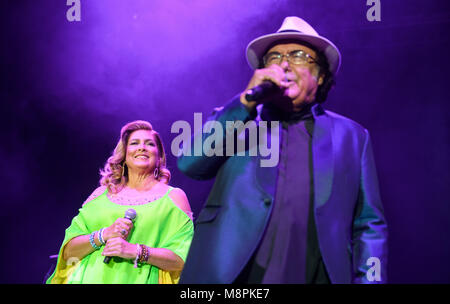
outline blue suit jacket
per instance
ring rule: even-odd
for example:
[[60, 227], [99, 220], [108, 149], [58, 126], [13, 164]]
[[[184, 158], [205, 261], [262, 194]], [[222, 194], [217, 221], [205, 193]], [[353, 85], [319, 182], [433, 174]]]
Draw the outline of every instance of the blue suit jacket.
[[[367, 261], [371, 256], [379, 259], [381, 280], [372, 283], [386, 283], [387, 255], [387, 228], [379, 192], [375, 165], [368, 131], [354, 121], [329, 111], [324, 111], [320, 105], [314, 105], [312, 111], [315, 121], [312, 141], [314, 192], [314, 212], [319, 244], [325, 265], [332, 283], [370, 283], [365, 274], [373, 264], [367, 265]], [[262, 237], [272, 211], [277, 175], [277, 167], [260, 167], [260, 156], [215, 156], [209, 157], [203, 156], [179, 156], [178, 161], [178, 168], [184, 173], [192, 178], [201, 180], [216, 177], [214, 185], [204, 207], [197, 218], [194, 236], [181, 278], [180, 283], [231, 283], [239, 274], [251, 257]], [[239, 97], [214, 113], [209, 119], [217, 121], [222, 124], [225, 131], [225, 121], [247, 121], [253, 118], [239, 101]], [[195, 134], [192, 143], [205, 140], [210, 134]]]

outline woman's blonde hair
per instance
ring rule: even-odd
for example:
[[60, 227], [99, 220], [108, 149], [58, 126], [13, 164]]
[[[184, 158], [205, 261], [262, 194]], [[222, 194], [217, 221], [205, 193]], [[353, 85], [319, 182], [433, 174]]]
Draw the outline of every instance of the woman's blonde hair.
[[149, 122], [140, 120], [136, 120], [128, 123], [122, 127], [119, 140], [112, 154], [108, 159], [103, 169], [100, 170], [100, 183], [102, 186], [106, 186], [109, 192], [116, 193], [120, 192], [126, 184], [128, 180], [128, 169], [125, 165], [125, 162], [128, 140], [132, 132], [139, 130], [148, 130], [153, 134], [157, 145], [159, 156], [159, 160], [157, 163], [157, 174], [156, 179], [165, 183], [168, 184], [171, 176], [170, 172], [166, 167], [166, 156], [160, 135], [154, 130]]

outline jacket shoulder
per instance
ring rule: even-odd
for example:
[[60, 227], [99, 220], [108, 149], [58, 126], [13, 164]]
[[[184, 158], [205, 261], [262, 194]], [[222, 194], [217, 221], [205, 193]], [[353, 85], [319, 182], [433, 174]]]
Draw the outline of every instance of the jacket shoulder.
[[351, 130], [360, 134], [364, 134], [368, 132], [366, 128], [357, 122], [349, 118], [337, 113], [327, 110], [325, 112], [328, 117], [332, 120], [334, 125], [338, 126], [341, 128], [343, 128]]

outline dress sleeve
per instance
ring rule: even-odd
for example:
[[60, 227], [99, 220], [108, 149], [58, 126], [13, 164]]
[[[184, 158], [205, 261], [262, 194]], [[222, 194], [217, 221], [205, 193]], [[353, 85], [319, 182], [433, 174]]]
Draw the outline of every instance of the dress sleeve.
[[173, 231], [172, 235], [163, 243], [161, 247], [165, 248], [170, 250], [176, 254], [185, 261], [187, 256], [194, 233], [194, 229], [193, 224], [191, 219], [184, 215], [185, 219], [184, 223], [181, 224], [176, 231]]
[[56, 267], [54, 273], [49, 278], [46, 283], [49, 284], [66, 284], [70, 276], [79, 265], [80, 261], [79, 259], [74, 257], [69, 257], [66, 262], [62, 256], [64, 248], [70, 240], [78, 236], [89, 234], [90, 232], [87, 228], [84, 217], [82, 213], [82, 207], [79, 213], [72, 220], [71, 225], [67, 228], [65, 232], [65, 236], [59, 252]]
[[51, 284], [62, 284], [67, 283], [70, 276], [75, 270], [79, 266], [80, 260], [74, 257], [69, 257], [66, 262], [62, 257], [64, 249], [68, 242], [74, 238], [82, 235], [86, 235], [91, 233], [88, 228], [85, 217], [86, 212], [89, 212], [86, 204], [90, 202], [105, 192], [107, 186], [101, 186], [94, 190], [92, 194], [88, 197], [79, 210], [79, 212], [72, 220], [71, 225], [67, 228], [65, 232], [65, 236], [59, 251], [56, 267], [54, 273], [49, 278], [46, 283]]
[[[194, 231], [192, 222], [190, 219], [184, 224], [180, 228], [162, 247], [170, 250], [176, 254], [184, 261], [186, 261], [187, 254], [188, 254]], [[181, 275], [181, 271], [167, 271], [159, 269], [158, 273], [159, 280], [159, 284], [177, 284], [179, 281]]]
[[[177, 254], [185, 262], [189, 251], [189, 250], [194, 233], [194, 226], [190, 217], [183, 211], [177, 207], [176, 207], [166, 226], [169, 230], [164, 241], [160, 247], [168, 249]], [[181, 271], [166, 271], [159, 268], [159, 284], [177, 284], [181, 275]]]

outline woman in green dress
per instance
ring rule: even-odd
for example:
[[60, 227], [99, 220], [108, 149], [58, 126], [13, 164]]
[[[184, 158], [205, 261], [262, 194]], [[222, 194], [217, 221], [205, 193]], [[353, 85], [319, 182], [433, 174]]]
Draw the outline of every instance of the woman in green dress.
[[[187, 255], [194, 232], [191, 209], [187, 198], [183, 190], [169, 186], [170, 172], [166, 167], [166, 158], [161, 138], [147, 121], [135, 121], [127, 124], [122, 128], [119, 141], [112, 155], [107, 161], [101, 173], [100, 186], [89, 197], [82, 206], [65, 233], [65, 237], [60, 250], [55, 270], [46, 283], [136, 283], [140, 284], [151, 283], [177, 283]], [[125, 212], [130, 208], [135, 210], [136, 217], [133, 221], [124, 217]], [[112, 257], [108, 264], [104, 262], [105, 257]]]

